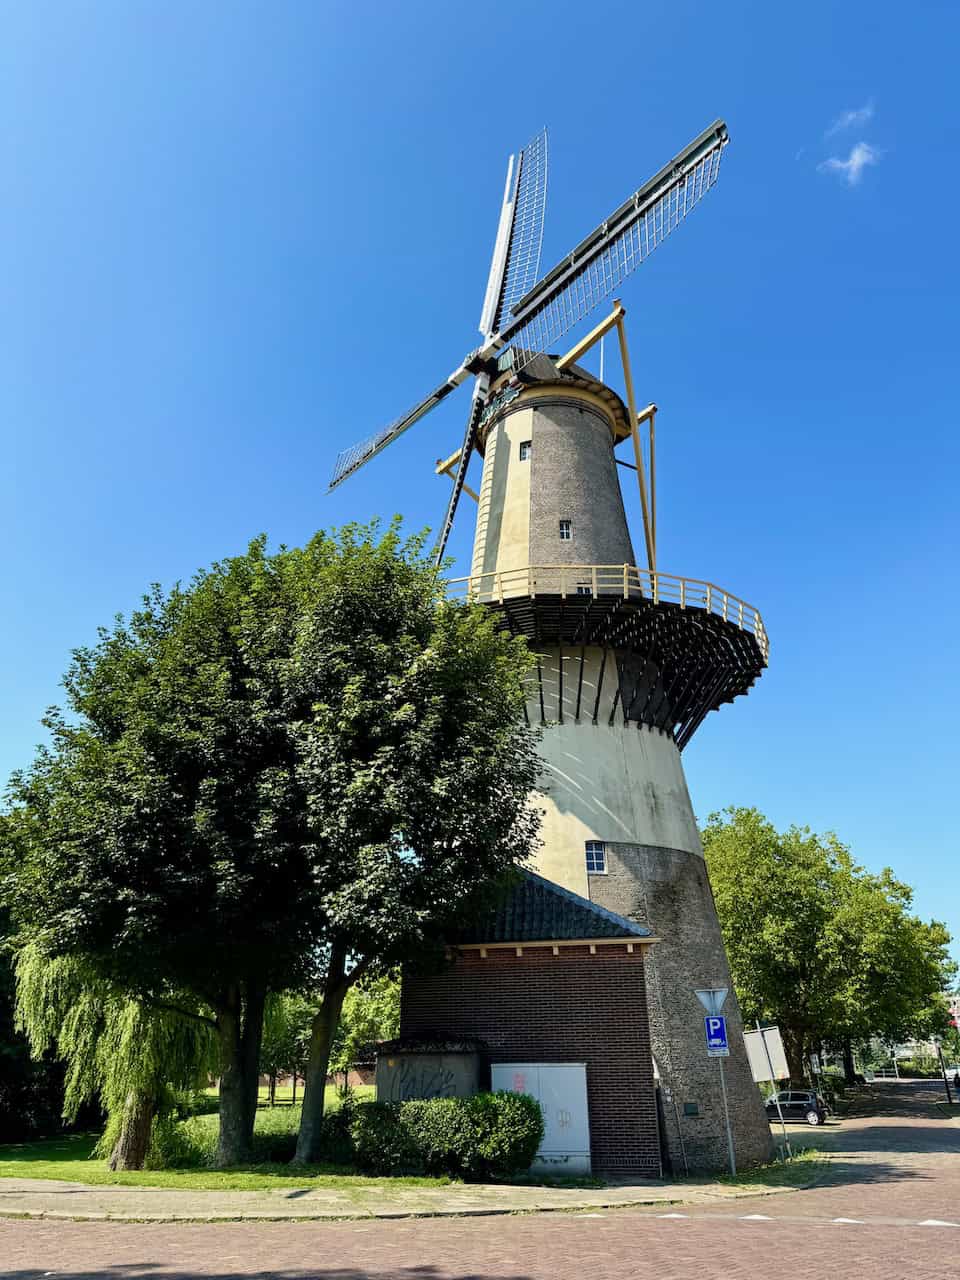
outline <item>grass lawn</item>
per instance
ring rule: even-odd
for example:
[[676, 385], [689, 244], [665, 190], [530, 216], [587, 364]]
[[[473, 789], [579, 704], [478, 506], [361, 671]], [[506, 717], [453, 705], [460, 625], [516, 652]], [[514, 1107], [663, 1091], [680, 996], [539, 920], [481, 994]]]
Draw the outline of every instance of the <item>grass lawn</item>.
[[[405, 1186], [448, 1186], [450, 1179], [421, 1176], [368, 1177], [347, 1166], [329, 1164], [292, 1167], [289, 1163], [262, 1163], [220, 1171], [203, 1166], [139, 1171], [111, 1171], [105, 1160], [92, 1157], [98, 1134], [64, 1136], [27, 1143], [0, 1146], [0, 1177], [51, 1179], [94, 1185], [124, 1185], [190, 1190], [260, 1190], [281, 1187], [329, 1188], [347, 1192], [352, 1187], [371, 1189]], [[257, 1131], [276, 1131], [278, 1125], [295, 1128], [298, 1117], [289, 1105], [272, 1109], [262, 1104], [257, 1113]], [[209, 1133], [210, 1147], [214, 1145], [218, 1116], [214, 1113], [194, 1117], [188, 1124]], [[333, 1111], [339, 1104], [335, 1088], [326, 1089], [325, 1106]], [[359, 1096], [373, 1093], [372, 1089], [356, 1091]]]
[[[277, 1085], [275, 1096], [275, 1100], [278, 1105], [292, 1104], [294, 1100], [292, 1084], [283, 1086]], [[364, 1086], [354, 1087], [353, 1093], [357, 1101], [373, 1101], [375, 1093], [374, 1085]], [[336, 1087], [328, 1085], [325, 1091], [325, 1105], [328, 1109], [335, 1102], [337, 1093]], [[267, 1104], [269, 1099], [269, 1087], [260, 1085], [258, 1094], [260, 1106]], [[304, 1088], [302, 1081], [298, 1081], [296, 1093], [296, 1104], [302, 1103]], [[208, 1097], [218, 1097], [218, 1088], [214, 1086], [203, 1091]]]
[[767, 1187], [773, 1188], [802, 1186], [812, 1181], [825, 1172], [829, 1163], [822, 1153], [813, 1148], [797, 1149], [791, 1159], [784, 1161], [771, 1163], [741, 1172], [734, 1176], [728, 1174], [717, 1177], [716, 1181], [740, 1188]]
[[158, 1187], [183, 1190], [261, 1190], [279, 1187], [304, 1187], [348, 1190], [352, 1187], [381, 1188], [449, 1185], [449, 1179], [424, 1177], [367, 1178], [347, 1167], [329, 1165], [293, 1167], [287, 1164], [264, 1164], [221, 1171], [209, 1169], [182, 1169], [115, 1172], [108, 1169], [106, 1161], [91, 1158], [97, 1135], [72, 1135], [30, 1143], [0, 1146], [0, 1177], [53, 1179], [95, 1185], [116, 1185]]

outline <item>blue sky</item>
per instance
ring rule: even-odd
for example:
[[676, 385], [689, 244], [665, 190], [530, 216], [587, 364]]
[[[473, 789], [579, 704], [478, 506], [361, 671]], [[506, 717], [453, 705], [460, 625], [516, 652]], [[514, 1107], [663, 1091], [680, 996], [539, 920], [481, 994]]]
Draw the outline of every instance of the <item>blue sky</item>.
[[[775, 821], [835, 830], [870, 868], [887, 864], [916, 887], [917, 910], [944, 919], [960, 939], [960, 849], [956, 840], [958, 579], [957, 170], [960, 123], [954, 90], [960, 22], [954, 4], [768, 5], [510, 3], [474, 10], [448, 3], [148, 3], [33, 0], [5, 7], [0, 63], [0, 522], [6, 555], [0, 654], [0, 776], [28, 760], [70, 652], [156, 580], [168, 584], [266, 531], [274, 542], [300, 543], [318, 527], [400, 511], [412, 529], [438, 522], [447, 494], [431, 463], [458, 446], [467, 402], [463, 391], [330, 497], [324, 494], [335, 453], [415, 402], [473, 346], [508, 155], [546, 122], [552, 142], [544, 269], [716, 116], [726, 118], [731, 136], [716, 192], [622, 289], [640, 399], [658, 401], [659, 567], [719, 583], [762, 609], [772, 640], [771, 667], [749, 697], [708, 718], [684, 756], [697, 812], [754, 803]], [[465, 572], [471, 535], [466, 504], [451, 546]]]

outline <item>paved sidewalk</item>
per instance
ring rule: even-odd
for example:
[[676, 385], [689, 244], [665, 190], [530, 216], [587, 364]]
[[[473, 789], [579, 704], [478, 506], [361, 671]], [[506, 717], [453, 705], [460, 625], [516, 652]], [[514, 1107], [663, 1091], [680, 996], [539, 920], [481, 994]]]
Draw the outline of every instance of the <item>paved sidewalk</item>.
[[533, 1212], [585, 1210], [685, 1203], [714, 1204], [744, 1195], [765, 1195], [767, 1188], [741, 1189], [718, 1183], [646, 1183], [586, 1189], [491, 1185], [452, 1185], [444, 1187], [399, 1187], [388, 1191], [358, 1187], [339, 1190], [303, 1187], [248, 1191], [188, 1191], [132, 1186], [90, 1186], [70, 1182], [0, 1178], [0, 1216], [83, 1220], [150, 1221], [195, 1221], [365, 1219], [471, 1216]]
[[[338, 1189], [282, 1186], [260, 1191], [205, 1191], [125, 1186], [96, 1186], [60, 1181], [0, 1178], [0, 1218], [70, 1219], [80, 1221], [189, 1222], [351, 1220], [470, 1217], [541, 1212], [687, 1207], [736, 1213], [734, 1202], [745, 1197], [789, 1194], [793, 1188], [742, 1188], [709, 1181], [673, 1183], [651, 1182], [586, 1189], [491, 1185], [378, 1188], [345, 1185]], [[939, 1115], [935, 1085], [889, 1082], [859, 1099], [844, 1120], [819, 1129], [790, 1126], [794, 1147], [815, 1146], [829, 1158], [828, 1169], [817, 1181], [839, 1212], [857, 1216], [867, 1186], [891, 1189], [896, 1203], [885, 1211], [893, 1217], [914, 1199], [923, 1199], [933, 1174], [953, 1190], [960, 1181], [960, 1132], [953, 1121]], [[809, 1210], [823, 1198], [806, 1193], [800, 1198]], [[952, 1209], [953, 1194], [936, 1212], [945, 1217]]]
[[[819, 1131], [794, 1128], [795, 1137], [833, 1152], [828, 1177], [809, 1190], [739, 1202], [728, 1193], [696, 1203], [548, 1214], [522, 1213], [495, 1218], [451, 1216], [400, 1221], [228, 1222], [0, 1221], [0, 1274], [7, 1280], [306, 1280], [554, 1280], [573, 1271], [596, 1280], [616, 1280], [639, 1275], [668, 1280], [753, 1280], [770, 1275], [800, 1280], [957, 1280], [960, 1224], [960, 1129], [937, 1112], [935, 1088], [917, 1083], [886, 1082], [841, 1122]], [[466, 1188], [469, 1195], [485, 1195], [485, 1188]]]

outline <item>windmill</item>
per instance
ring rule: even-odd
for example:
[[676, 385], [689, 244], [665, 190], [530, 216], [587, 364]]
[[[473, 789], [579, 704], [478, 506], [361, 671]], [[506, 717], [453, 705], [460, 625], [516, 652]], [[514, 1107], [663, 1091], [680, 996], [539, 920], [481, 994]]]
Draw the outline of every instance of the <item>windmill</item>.
[[[717, 182], [728, 129], [717, 120], [538, 280], [547, 173], [546, 137], [542, 133], [510, 161], [480, 324], [482, 341], [433, 392], [396, 421], [338, 456], [332, 487], [347, 479], [461, 385], [473, 381], [462, 447], [436, 467], [454, 480], [435, 553], [440, 566], [462, 492], [478, 499], [471, 575], [447, 585], [492, 610], [503, 628], [527, 638], [536, 657], [525, 710], [529, 723], [539, 723], [544, 770], [536, 791], [543, 822], [535, 870], [552, 884], [652, 930], [659, 940], [644, 961], [650, 1041], [661, 1089], [660, 1136], [675, 1169], [722, 1169], [728, 1158], [727, 1119], [737, 1157], [744, 1164], [769, 1158], [769, 1126], [749, 1067], [735, 995], [726, 1006], [731, 1058], [719, 1078], [707, 1056], [697, 989], [734, 989], [680, 755], [707, 714], [748, 691], [767, 664], [769, 642], [758, 610], [713, 583], [661, 573], [657, 565], [654, 405], [636, 409], [621, 303], [562, 356], [551, 350], [661, 244]], [[627, 401], [577, 363], [611, 329], [617, 330]], [[646, 566], [636, 563], [617, 466], [634, 469], [640, 494]], [[581, 1048], [601, 1095], [621, 1097], [614, 1071], [592, 1041]], [[622, 1113], [597, 1115], [600, 1130], [626, 1132], [646, 1103], [622, 1094]], [[474, 450], [484, 457], [479, 493], [464, 483]], [[411, 1030], [414, 1002], [405, 980], [400, 1031]], [[615, 447], [630, 439], [634, 448], [632, 464], [615, 455]], [[649, 429], [649, 479], [645, 472], [640, 426]], [[476, 1026], [449, 1029], [475, 1035]]]
[[[570, 330], [618, 287], [681, 222], [717, 182], [722, 152], [729, 139], [726, 125], [718, 119], [629, 197], [538, 281], [547, 185], [547, 134], [541, 131], [518, 155], [509, 157], [504, 193], [480, 320], [481, 346], [469, 352], [444, 382], [395, 421], [339, 454], [330, 485], [331, 491], [392, 443], [461, 385], [473, 379], [472, 395], [461, 449], [444, 464], [453, 475], [453, 486], [435, 549], [438, 566], [443, 557], [476, 442], [476, 434], [502, 352], [512, 347], [515, 373]], [[646, 488], [640, 488], [646, 506]]]

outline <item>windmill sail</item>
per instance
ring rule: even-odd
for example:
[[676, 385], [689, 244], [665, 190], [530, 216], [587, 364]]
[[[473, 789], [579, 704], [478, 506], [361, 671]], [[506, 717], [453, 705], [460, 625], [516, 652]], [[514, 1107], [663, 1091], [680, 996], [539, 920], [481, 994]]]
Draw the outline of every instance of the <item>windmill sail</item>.
[[534, 285], [539, 274], [546, 200], [548, 156], [547, 133], [545, 129], [522, 150], [513, 221], [513, 228], [499, 308], [496, 315], [494, 329], [500, 329], [509, 317], [514, 306]]
[[724, 122], [716, 121], [613, 213], [540, 281], [533, 285], [539, 267], [547, 183], [547, 131], [538, 135], [509, 163], [497, 235], [480, 326], [485, 339], [479, 351], [471, 352], [445, 382], [401, 417], [338, 455], [330, 487], [336, 487], [404, 432], [471, 376], [477, 377], [463, 449], [438, 546], [441, 557], [463, 486], [488, 385], [488, 372], [497, 354], [509, 345], [522, 352], [520, 366], [547, 349], [613, 291], [674, 230], [717, 181], [722, 150], [729, 138]]
[[510, 155], [501, 211], [479, 326], [484, 338], [488, 338], [502, 326], [512, 307], [535, 283], [539, 269], [546, 196], [547, 164], [547, 134], [545, 128], [515, 157]]
[[497, 335], [501, 346], [508, 342], [528, 354], [528, 359], [546, 350], [615, 290], [684, 219], [718, 180], [721, 155], [728, 138], [726, 126], [718, 120], [606, 219], [513, 307], [514, 315]]
[[452, 489], [434, 553], [437, 567], [441, 565], [453, 523], [457, 507], [464, 485], [468, 468], [476, 440], [477, 430], [489, 387], [489, 376], [482, 372], [476, 378], [462, 447]]
[[329, 490], [334, 488], [398, 437], [434, 407], [470, 375], [461, 365], [442, 385], [399, 418], [377, 432], [340, 453], [337, 458]]

